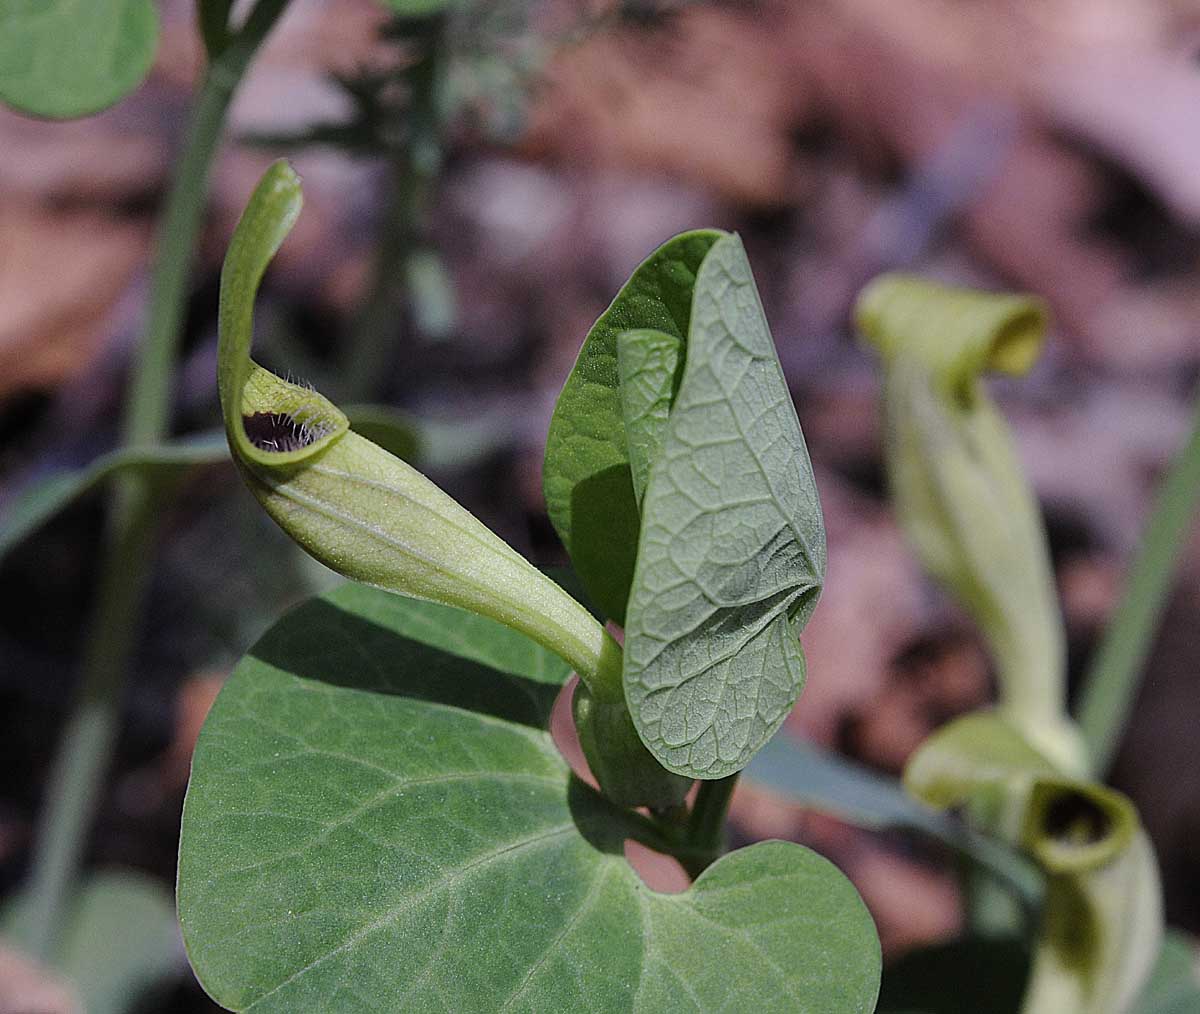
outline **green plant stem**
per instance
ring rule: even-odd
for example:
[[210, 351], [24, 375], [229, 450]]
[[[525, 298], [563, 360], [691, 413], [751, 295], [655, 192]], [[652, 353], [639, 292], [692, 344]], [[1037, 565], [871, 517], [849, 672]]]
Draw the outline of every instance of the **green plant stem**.
[[1117, 748], [1176, 573], [1179, 554], [1200, 501], [1200, 406], [1186, 443], [1160, 486], [1156, 503], [1144, 531], [1141, 547], [1133, 562], [1122, 597], [1090, 665], [1079, 695], [1077, 717], [1096, 774], [1102, 777], [1110, 767]]
[[[26, 945], [36, 958], [51, 960], [62, 928], [115, 743], [124, 688], [142, 613], [166, 490], [145, 477], [127, 474], [114, 483], [99, 584], [84, 651], [80, 687], [61, 739], [49, 781], [46, 804], [36, 832], [33, 864], [28, 891], [30, 917]], [[209, 174], [232, 96], [259, 45], [284, 9], [288, 0], [259, 0], [243, 26], [206, 70], [159, 230], [152, 275], [148, 321], [122, 421], [122, 443], [128, 447], [157, 443], [167, 435], [173, 375], [186, 303], [188, 276], [205, 208]]]
[[407, 159], [401, 159], [399, 165], [390, 166], [387, 206], [377, 243], [368, 292], [354, 316], [351, 339], [347, 344], [344, 363], [339, 372], [344, 379], [340, 385], [345, 397], [352, 400], [375, 401], [381, 396], [394, 369], [395, 336], [399, 326], [398, 315], [406, 300], [405, 266], [413, 245], [408, 182], [405, 171]]
[[686, 837], [686, 828], [658, 818], [648, 817], [636, 811], [624, 811], [623, 816], [629, 828], [631, 838], [657, 852], [674, 857], [694, 878], [716, 859], [709, 850], [696, 848]]
[[214, 60], [224, 49], [231, 39], [229, 19], [234, 0], [200, 0], [197, 4], [197, 26], [201, 34], [209, 60]]
[[341, 371], [346, 399], [373, 401], [385, 392], [395, 365], [395, 338], [398, 328], [398, 317], [408, 298], [407, 268], [422, 229], [430, 192], [441, 166], [441, 131], [437, 106], [444, 35], [444, 17], [431, 17], [421, 37], [422, 49], [416, 61], [406, 71], [409, 94], [404, 142], [389, 167], [387, 210], [381, 224], [368, 292], [353, 322]]
[[721, 779], [702, 781], [688, 820], [686, 838], [693, 855], [679, 857], [690, 875], [695, 878], [725, 851], [725, 826], [732, 795], [740, 773], [736, 773]]
[[34, 844], [34, 861], [27, 893], [30, 916], [26, 945], [35, 958], [51, 961], [71, 898], [87, 834], [95, 814], [118, 730], [122, 692], [150, 572], [144, 562], [152, 551], [158, 531], [157, 513], [162, 499], [148, 483], [121, 481], [116, 484], [102, 568], [83, 658], [81, 685], [60, 739]]
[[288, 0], [259, 0], [245, 24], [208, 67], [198, 93], [185, 144], [159, 228], [146, 333], [134, 370], [124, 418], [123, 434], [126, 445], [158, 442], [167, 432], [173, 374], [186, 306], [187, 282], [206, 204], [211, 165], [222, 135], [227, 108], [253, 56]]

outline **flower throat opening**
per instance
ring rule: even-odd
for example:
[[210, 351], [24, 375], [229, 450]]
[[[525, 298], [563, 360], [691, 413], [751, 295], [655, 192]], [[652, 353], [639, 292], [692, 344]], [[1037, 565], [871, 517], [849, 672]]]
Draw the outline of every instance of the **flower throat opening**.
[[258, 412], [243, 417], [243, 425], [247, 437], [255, 447], [265, 451], [282, 453], [298, 450], [311, 445], [323, 436], [322, 427], [298, 420], [288, 413], [268, 412]]

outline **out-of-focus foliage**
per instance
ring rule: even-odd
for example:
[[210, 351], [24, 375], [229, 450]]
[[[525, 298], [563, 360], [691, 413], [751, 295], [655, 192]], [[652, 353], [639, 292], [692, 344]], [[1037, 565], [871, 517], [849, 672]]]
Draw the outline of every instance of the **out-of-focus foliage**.
[[140, 84], [150, 67], [158, 43], [158, 16], [153, 0], [12, 0], [0, 12], [0, 99], [22, 111], [49, 118], [64, 119], [92, 114], [115, 103]]

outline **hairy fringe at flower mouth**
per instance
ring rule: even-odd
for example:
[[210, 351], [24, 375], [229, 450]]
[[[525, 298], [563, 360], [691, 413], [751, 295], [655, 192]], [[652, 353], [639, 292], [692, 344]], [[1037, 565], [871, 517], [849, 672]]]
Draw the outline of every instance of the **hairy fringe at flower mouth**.
[[298, 450], [313, 444], [329, 433], [329, 428], [322, 420], [311, 421], [289, 413], [258, 412], [243, 418], [243, 425], [247, 437], [256, 448], [272, 452], [282, 453]]

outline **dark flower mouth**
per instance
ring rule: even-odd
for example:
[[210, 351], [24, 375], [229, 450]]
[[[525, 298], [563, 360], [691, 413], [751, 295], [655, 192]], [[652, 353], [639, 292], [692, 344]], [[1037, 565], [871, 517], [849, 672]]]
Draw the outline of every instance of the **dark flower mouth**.
[[1097, 844], [1111, 832], [1112, 822], [1108, 814], [1092, 800], [1080, 793], [1071, 793], [1054, 800], [1047, 808], [1043, 817], [1043, 823], [1046, 833], [1053, 838], [1073, 845], [1082, 846]]
[[288, 413], [259, 412], [243, 417], [243, 425], [247, 437], [256, 448], [271, 452], [282, 453], [298, 450], [311, 445], [323, 435], [320, 427], [300, 421]]

